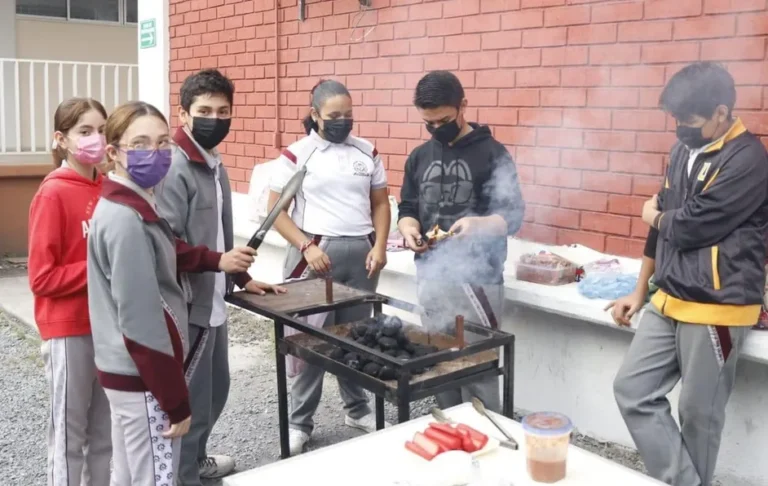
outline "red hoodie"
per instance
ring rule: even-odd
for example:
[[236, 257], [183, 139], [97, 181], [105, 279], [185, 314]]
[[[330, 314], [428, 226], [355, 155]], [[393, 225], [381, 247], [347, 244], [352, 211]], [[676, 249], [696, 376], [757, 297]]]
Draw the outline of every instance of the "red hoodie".
[[90, 326], [86, 280], [87, 238], [90, 219], [101, 192], [102, 176], [98, 175], [96, 180], [92, 181], [81, 176], [73, 169], [62, 167], [49, 174], [43, 181], [31, 203], [29, 227], [29, 256], [28, 265], [30, 286], [35, 298], [35, 317], [42, 339], [86, 335], [91, 333]]

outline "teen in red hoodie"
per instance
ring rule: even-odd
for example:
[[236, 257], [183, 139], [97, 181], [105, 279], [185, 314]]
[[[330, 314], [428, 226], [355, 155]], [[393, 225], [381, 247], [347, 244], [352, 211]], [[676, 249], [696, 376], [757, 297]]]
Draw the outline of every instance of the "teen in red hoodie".
[[35, 302], [35, 318], [43, 341], [42, 350], [50, 392], [51, 411], [48, 428], [48, 486], [99, 486], [109, 484], [112, 449], [109, 401], [97, 380], [89, 317], [86, 277], [87, 239], [90, 219], [101, 192], [102, 177], [97, 166], [103, 162], [105, 151], [104, 129], [107, 116], [105, 109], [97, 100], [74, 98], [64, 102], [57, 108], [54, 118], [53, 158], [57, 168], [45, 178], [31, 204], [29, 231], [29, 279]]

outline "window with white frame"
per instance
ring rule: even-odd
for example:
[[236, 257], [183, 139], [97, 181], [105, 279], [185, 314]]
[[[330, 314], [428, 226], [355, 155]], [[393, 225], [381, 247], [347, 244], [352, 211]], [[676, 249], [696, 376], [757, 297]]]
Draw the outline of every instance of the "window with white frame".
[[16, 0], [16, 13], [25, 15], [40, 16], [73, 20], [80, 20], [115, 23], [136, 23], [138, 16], [138, 0]]

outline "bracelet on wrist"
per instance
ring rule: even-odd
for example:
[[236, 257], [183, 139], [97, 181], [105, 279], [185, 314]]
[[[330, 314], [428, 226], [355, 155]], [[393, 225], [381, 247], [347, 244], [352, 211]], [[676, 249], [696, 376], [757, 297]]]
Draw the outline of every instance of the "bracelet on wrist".
[[300, 248], [300, 253], [302, 254], [306, 252], [309, 248], [315, 244], [314, 241], [310, 240], [305, 240], [307, 241], [303, 242]]

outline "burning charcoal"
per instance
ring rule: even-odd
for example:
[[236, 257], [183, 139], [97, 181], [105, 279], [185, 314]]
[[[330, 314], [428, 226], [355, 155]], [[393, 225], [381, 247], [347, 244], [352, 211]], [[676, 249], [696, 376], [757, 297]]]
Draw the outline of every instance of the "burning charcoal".
[[331, 351], [328, 356], [332, 359], [337, 361], [341, 361], [343, 360], [346, 353], [343, 349], [336, 347], [331, 350]]
[[384, 351], [383, 352], [383, 353], [392, 357], [396, 357], [398, 353], [399, 352], [395, 349], [388, 349]]
[[394, 369], [388, 366], [382, 366], [378, 374], [378, 378], [382, 379], [383, 380], [392, 380], [396, 378], [396, 374]]
[[359, 323], [355, 325], [354, 324], [353, 328], [357, 335], [357, 337], [361, 337], [365, 336], [368, 330], [368, 326], [365, 324]]
[[395, 357], [399, 359], [407, 360], [411, 359], [411, 354], [404, 350], [399, 350], [401, 351], [398, 351]]
[[381, 370], [381, 366], [373, 362], [368, 362], [362, 369], [363, 372], [371, 376], [377, 376]]
[[401, 319], [399, 317], [395, 316], [390, 316], [386, 324], [389, 326], [395, 327], [399, 330], [403, 328], [403, 323]]
[[374, 326], [369, 326], [365, 336], [369, 341], [374, 342], [376, 341], [376, 337], [378, 333], [378, 329]]
[[353, 353], [352, 352], [345, 354], [345, 355], [343, 359], [346, 362], [353, 361], [357, 361], [359, 360], [359, 356], [357, 353]]
[[378, 341], [379, 345], [383, 348], [388, 349], [395, 349], [399, 346], [396, 340], [390, 337], [381, 337]]
[[382, 326], [382, 333], [386, 336], [391, 337], [395, 337], [402, 328], [402, 321], [398, 317], [394, 316], [390, 316], [385, 321]]
[[348, 360], [350, 361], [345, 361], [345, 364], [351, 368], [358, 370], [362, 369], [361, 364], [358, 360]]

